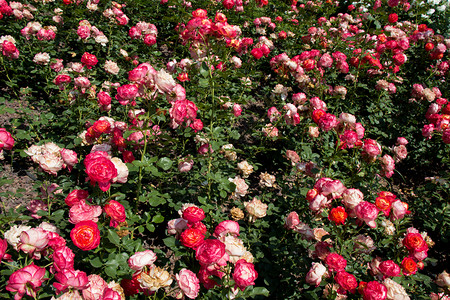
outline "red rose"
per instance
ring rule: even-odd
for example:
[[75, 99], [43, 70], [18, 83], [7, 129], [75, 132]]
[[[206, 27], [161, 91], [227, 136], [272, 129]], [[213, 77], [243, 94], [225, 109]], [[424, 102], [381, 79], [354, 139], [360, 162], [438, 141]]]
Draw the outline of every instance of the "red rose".
[[65, 202], [66, 204], [71, 207], [77, 203], [81, 200], [86, 200], [89, 195], [88, 191], [82, 190], [73, 190], [73, 191], [69, 193], [70, 194], [66, 197]]
[[248, 286], [253, 285], [255, 285], [255, 280], [257, 279], [258, 275], [258, 274], [255, 269], [253, 264], [248, 262], [243, 259], [241, 259], [236, 262], [234, 271], [232, 277], [236, 284], [236, 286], [243, 290]]
[[225, 248], [225, 244], [219, 240], [207, 239], [196, 249], [196, 257], [201, 265], [211, 265], [216, 263], [221, 264], [223, 263], [222, 259], [225, 258], [227, 261], [226, 254]]
[[110, 200], [104, 207], [104, 209], [107, 215], [111, 217], [110, 226], [115, 227], [117, 227], [119, 222], [124, 222], [126, 219], [125, 209], [122, 204], [121, 204], [117, 201], [113, 200]]
[[423, 251], [428, 249], [428, 247], [421, 234], [419, 233], [408, 233], [402, 242], [404, 246], [410, 250], [418, 252]]
[[337, 272], [344, 271], [345, 268], [347, 264], [347, 261], [340, 255], [336, 253], [331, 253], [326, 257], [325, 261], [330, 271], [335, 271]]
[[195, 249], [202, 244], [204, 240], [204, 236], [201, 230], [196, 228], [189, 228], [187, 229], [181, 233], [180, 238], [180, 242], [186, 247], [190, 248]]
[[379, 271], [384, 275], [386, 276], [390, 276], [394, 277], [395, 276], [399, 276], [400, 272], [401, 271], [399, 266], [393, 261], [391, 260], [386, 260], [388, 261], [383, 261], [378, 267]]
[[387, 296], [387, 288], [382, 284], [376, 281], [371, 281], [366, 284], [363, 290], [363, 299], [366, 300], [385, 300]]
[[341, 224], [345, 224], [344, 223], [348, 215], [343, 207], [340, 206], [336, 208], [333, 208], [329, 214], [328, 219], [333, 222], [337, 225]]
[[98, 61], [95, 55], [85, 52], [82, 57], [81, 60], [82, 63], [89, 69], [90, 69], [98, 63]]
[[187, 220], [190, 223], [194, 223], [202, 221], [205, 217], [205, 213], [204, 213], [203, 209], [200, 208], [195, 206], [193, 206], [186, 208], [183, 212], [183, 219]]
[[118, 176], [117, 170], [114, 164], [110, 159], [107, 152], [101, 151], [96, 151], [96, 152], [88, 154], [85, 159], [84, 164], [86, 168], [86, 172], [92, 184], [98, 183], [101, 190], [106, 191], [110, 188], [111, 180]]
[[96, 223], [92, 221], [81, 221], [75, 225], [75, 226], [71, 231], [70, 235], [73, 242], [76, 246], [82, 250], [86, 251], [91, 250], [97, 248], [100, 243], [100, 232]]
[[340, 285], [340, 287], [346, 291], [350, 291], [351, 293], [355, 293], [356, 289], [358, 286], [357, 280], [356, 280], [355, 276], [351, 274], [344, 271], [342, 271], [337, 273], [335, 277], [335, 281]]
[[393, 13], [389, 15], [388, 20], [391, 23], [396, 23], [398, 20], [398, 15], [395, 13]]
[[259, 48], [255, 48], [251, 50], [251, 55], [256, 59], [260, 59], [263, 55], [263, 51]]
[[416, 263], [413, 259], [409, 257], [405, 257], [401, 263], [403, 271], [403, 274], [408, 276], [409, 275], [415, 274], [417, 272], [417, 268], [418, 268]]

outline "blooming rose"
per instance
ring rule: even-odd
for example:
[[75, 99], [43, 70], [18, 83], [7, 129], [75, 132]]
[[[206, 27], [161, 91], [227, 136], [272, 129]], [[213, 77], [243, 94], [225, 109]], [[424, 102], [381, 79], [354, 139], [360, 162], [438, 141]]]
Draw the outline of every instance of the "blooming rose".
[[355, 239], [354, 250], [365, 253], [368, 253], [374, 250], [375, 249], [373, 240], [370, 236], [366, 236], [361, 234], [355, 237]]
[[199, 246], [204, 242], [204, 237], [205, 237], [201, 230], [196, 228], [188, 228], [181, 233], [180, 238], [180, 242], [186, 247], [190, 248], [195, 249]]
[[122, 204], [121, 205], [118, 201], [112, 200], [110, 200], [106, 205], [105, 203], [104, 209], [106, 213], [110, 218], [111, 216], [110, 226], [114, 227], [118, 226], [120, 222], [125, 222], [126, 218], [125, 209]]
[[161, 93], [170, 93], [176, 85], [176, 83], [172, 76], [163, 69], [162, 69], [156, 73], [154, 77], [155, 83], [158, 89]]
[[236, 262], [234, 271], [232, 275], [233, 279], [235, 282], [237, 287], [243, 290], [248, 286], [253, 285], [255, 285], [255, 280], [257, 279], [258, 275], [252, 263], [249, 263], [243, 259], [240, 260]]
[[122, 105], [127, 105], [131, 99], [132, 100], [133, 100], [137, 97], [138, 93], [138, 88], [136, 85], [132, 84], [127, 84], [117, 88], [117, 93], [118, 93], [115, 97], [119, 102]]
[[231, 235], [225, 235], [227, 236], [223, 236], [219, 239], [225, 244], [225, 249], [227, 253], [229, 256], [229, 260], [231, 263], [235, 263], [244, 256], [247, 250], [244, 245], [242, 240], [241, 240], [235, 236]]
[[365, 222], [368, 226], [372, 228], [376, 228], [377, 225], [375, 221], [378, 215], [378, 210], [376, 206], [376, 205], [366, 201], [362, 201], [355, 207], [355, 211], [356, 215], [360, 220]]
[[87, 276], [85, 272], [79, 270], [69, 269], [64, 269], [56, 274], [55, 273], [55, 278], [58, 282], [53, 283], [53, 285], [57, 290], [58, 293], [67, 291], [70, 289], [82, 290], [86, 288], [89, 282]]
[[244, 202], [244, 205], [246, 209], [250, 216], [250, 219], [253, 220], [253, 218], [262, 218], [266, 216], [266, 212], [268, 207], [268, 205], [261, 202], [261, 200], [260, 200], [255, 197], [249, 202]]
[[341, 224], [345, 224], [344, 223], [347, 217], [347, 214], [344, 208], [340, 206], [339, 207], [333, 208], [330, 212], [328, 216], [328, 219], [333, 222], [337, 225]]
[[387, 288], [382, 284], [376, 281], [371, 281], [367, 283], [362, 292], [364, 300], [382, 300], [386, 299], [387, 295]]
[[6, 286], [6, 290], [13, 292], [17, 292], [14, 298], [16, 300], [22, 299], [22, 297], [26, 294], [29, 296], [36, 298], [36, 293], [38, 289], [42, 284], [44, 280], [45, 273], [45, 269], [37, 266], [33, 263], [29, 265], [12, 273], [9, 278]]
[[92, 184], [98, 183], [101, 190], [106, 192], [110, 187], [110, 185], [113, 179], [118, 176], [117, 170], [114, 164], [111, 160], [106, 152], [102, 151], [96, 151], [96, 152], [88, 154], [84, 160], [84, 164], [86, 168], [86, 172]]
[[157, 291], [160, 287], [169, 287], [173, 280], [170, 275], [171, 274], [164, 269], [154, 266], [147, 272], [142, 272], [140, 275], [142, 276], [138, 280], [142, 288], [149, 291], [153, 292]]
[[202, 221], [205, 217], [205, 213], [204, 213], [203, 209], [200, 208], [195, 206], [191, 206], [183, 210], [183, 214], [182, 217], [190, 223], [194, 223]]
[[311, 285], [319, 286], [322, 280], [322, 278], [325, 274], [327, 270], [325, 266], [320, 263], [312, 263], [312, 266], [306, 276], [306, 282]]
[[385, 278], [383, 282], [383, 284], [387, 289], [387, 295], [386, 299], [389, 300], [409, 300], [410, 298], [407, 294], [403, 286], [401, 285], [389, 278]]
[[351, 274], [344, 271], [339, 271], [336, 275], [334, 279], [339, 285], [343, 290], [352, 292], [353, 293], [355, 292], [357, 287], [358, 287], [358, 284], [354, 275]]
[[285, 222], [285, 227], [288, 229], [292, 229], [300, 223], [299, 217], [297, 213], [298, 212], [293, 211], [286, 217]]
[[0, 152], [3, 150], [1, 149], [10, 150], [13, 148], [15, 142], [10, 133], [4, 128], [0, 128]]
[[90, 220], [94, 222], [98, 222], [98, 216], [100, 216], [102, 212], [102, 210], [100, 206], [96, 205], [90, 205], [86, 204], [85, 200], [81, 200], [75, 204], [70, 208], [69, 215], [69, 222], [73, 224], [76, 224], [82, 221]]
[[340, 255], [336, 253], [331, 253], [326, 257], [325, 261], [330, 271], [341, 272], [339, 271], [344, 271], [347, 265], [347, 261]]
[[129, 267], [133, 270], [139, 271], [143, 269], [145, 267], [151, 265], [155, 262], [157, 258], [156, 254], [153, 251], [149, 250], [145, 250], [147, 251], [137, 252], [132, 256], [128, 259], [128, 263]]
[[119, 74], [120, 69], [116, 62], [110, 60], [106, 60], [104, 67], [105, 71], [110, 74], [117, 75]]
[[95, 274], [92, 274], [88, 276], [88, 278], [89, 283], [87, 289], [82, 290], [82, 294], [84, 299], [87, 300], [93, 300], [102, 299], [102, 296], [104, 291], [108, 286], [105, 280], [100, 276]]
[[86, 52], [82, 55], [81, 60], [81, 61], [85, 67], [86, 66], [89, 70], [90, 69], [98, 63], [98, 61], [95, 55]]
[[172, 235], [176, 235], [180, 234], [187, 228], [187, 224], [188, 222], [182, 218], [176, 218], [178, 219], [173, 219], [169, 221], [167, 226], [168, 230], [168, 234]]
[[235, 236], [239, 236], [239, 232], [240, 228], [238, 223], [236, 221], [230, 220], [225, 220], [218, 224], [215, 229], [214, 232], [213, 236], [217, 238], [230, 234]]
[[69, 206], [71, 207], [77, 203], [81, 200], [85, 200], [89, 196], [89, 192], [84, 190], [73, 190], [73, 191], [69, 193], [65, 200], [65, 203]]
[[348, 189], [343, 192], [342, 197], [342, 202], [346, 208], [351, 210], [355, 208], [361, 201], [363, 201], [364, 196], [362, 192], [358, 189]]
[[237, 166], [239, 170], [243, 175], [243, 178], [247, 178], [253, 171], [253, 166], [249, 164], [246, 160], [243, 161], [237, 164]]
[[450, 274], [445, 271], [444, 271], [438, 275], [436, 279], [436, 284], [442, 287], [450, 287]]
[[55, 249], [55, 250], [52, 257], [53, 259], [53, 267], [55, 268], [56, 272], [60, 272], [64, 269], [73, 269], [74, 267], [74, 259], [75, 255], [71, 249], [65, 246]]
[[337, 119], [335, 115], [327, 113], [326, 113], [322, 115], [318, 121], [318, 124], [321, 129], [326, 132], [331, 130], [339, 125], [339, 121]]
[[187, 269], [183, 268], [177, 275], [176, 273], [176, 279], [177, 283], [183, 294], [187, 297], [191, 299], [195, 299], [198, 295], [200, 288], [199, 280], [195, 274], [191, 271]]
[[380, 264], [378, 267], [378, 269], [383, 275], [391, 277], [399, 276], [401, 271], [400, 266], [398, 266], [395, 262], [391, 260], [387, 260], [380, 263]]
[[367, 155], [371, 158], [378, 156], [380, 153], [381, 155], [381, 147], [375, 140], [369, 139], [365, 139], [367, 140], [364, 140], [363, 148], [363, 153]]
[[219, 240], [207, 239], [196, 249], [196, 257], [200, 264], [209, 267], [207, 266], [218, 264], [216, 265], [225, 266], [229, 258], [228, 254], [225, 250], [225, 244]]
[[112, 179], [113, 184], [114, 183], [118, 182], [119, 183], [126, 183], [128, 178], [129, 171], [127, 166], [126, 165], [121, 159], [117, 157], [113, 157], [112, 159], [111, 157], [111, 161], [114, 165], [117, 171], [117, 176]]
[[32, 228], [28, 230], [21, 232], [20, 236], [20, 240], [17, 246], [18, 248], [28, 254], [33, 255], [34, 258], [39, 259], [41, 256], [40, 252], [44, 250], [47, 246], [49, 240], [47, 231], [46, 231], [41, 228]]
[[402, 241], [402, 244], [409, 250], [417, 252], [428, 250], [428, 246], [425, 241], [423, 237], [420, 233], [409, 232]]
[[100, 243], [100, 232], [96, 223], [92, 221], [88, 220], [89, 221], [82, 221], [76, 224], [75, 226], [71, 231], [70, 235], [73, 242], [77, 247], [84, 251], [95, 249]]

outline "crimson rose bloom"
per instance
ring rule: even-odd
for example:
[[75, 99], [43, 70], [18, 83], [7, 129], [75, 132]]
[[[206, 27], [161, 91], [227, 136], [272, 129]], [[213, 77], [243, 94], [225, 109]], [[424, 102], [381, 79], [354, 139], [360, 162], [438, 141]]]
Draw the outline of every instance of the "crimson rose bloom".
[[118, 201], [112, 200], [110, 200], [104, 207], [104, 209], [107, 215], [111, 217], [110, 226], [115, 227], [117, 227], [119, 222], [125, 222], [126, 218], [125, 209], [122, 204], [121, 205]]
[[183, 212], [183, 219], [187, 220], [190, 223], [194, 223], [202, 221], [205, 217], [205, 213], [204, 213], [203, 209], [200, 208], [195, 206], [193, 206], [186, 208]]
[[394, 277], [396, 276], [400, 276], [400, 268], [395, 262], [391, 260], [386, 260], [388, 261], [383, 261], [378, 267], [379, 271], [384, 275], [386, 276], [390, 276]]
[[355, 276], [351, 274], [344, 271], [342, 271], [337, 273], [335, 277], [335, 281], [340, 285], [340, 287], [346, 291], [350, 291], [351, 293], [355, 293], [356, 289], [358, 286], [357, 280], [356, 280]]
[[112, 179], [118, 176], [117, 170], [114, 164], [110, 159], [106, 151], [97, 151], [96, 152], [88, 154], [84, 160], [84, 164], [86, 168], [86, 172], [92, 184], [99, 183], [99, 188], [103, 191], [107, 191], [110, 187]]
[[255, 269], [253, 264], [248, 262], [243, 259], [241, 259], [236, 262], [234, 271], [232, 277], [236, 284], [236, 286], [243, 290], [248, 286], [253, 285], [255, 285], [255, 280], [257, 279], [258, 275], [258, 274]]
[[69, 193], [65, 200], [65, 203], [69, 206], [71, 207], [82, 200], [86, 200], [89, 195], [89, 192], [84, 190], [73, 190], [73, 191]]
[[421, 234], [419, 233], [408, 233], [402, 242], [405, 247], [412, 251], [420, 252], [428, 249], [428, 247]]
[[335, 271], [337, 272], [344, 271], [345, 268], [347, 264], [347, 261], [340, 255], [336, 253], [331, 253], [326, 257], [325, 261], [330, 271]]
[[82, 250], [86, 251], [94, 249], [100, 244], [100, 232], [96, 223], [90, 220], [88, 221], [82, 221], [76, 224], [74, 228], [71, 231], [70, 235], [73, 242], [76, 246]]
[[194, 249], [201, 245], [202, 244], [204, 240], [204, 236], [201, 230], [196, 228], [189, 228], [187, 229], [181, 233], [180, 238], [180, 242], [186, 247]]
[[209, 265], [219, 263], [222, 258], [226, 255], [225, 244], [219, 240], [207, 239], [196, 249], [196, 257], [198, 261], [199, 261], [201, 265]]
[[29, 265], [12, 273], [9, 278], [8, 283], [6, 286], [6, 290], [12, 292], [18, 292], [13, 299], [20, 299], [26, 294], [33, 297], [36, 297], [36, 293], [38, 289], [42, 284], [45, 279], [45, 269], [37, 266], [33, 263]]
[[0, 152], [2, 149], [11, 150], [13, 147], [15, 142], [10, 133], [4, 128], [0, 128]]
[[371, 281], [366, 284], [366, 285], [363, 290], [363, 299], [366, 300], [385, 300], [387, 296], [387, 288], [382, 284], [376, 281]]
[[95, 55], [85, 52], [82, 57], [81, 60], [82, 63], [89, 69], [90, 69], [98, 63], [98, 61]]

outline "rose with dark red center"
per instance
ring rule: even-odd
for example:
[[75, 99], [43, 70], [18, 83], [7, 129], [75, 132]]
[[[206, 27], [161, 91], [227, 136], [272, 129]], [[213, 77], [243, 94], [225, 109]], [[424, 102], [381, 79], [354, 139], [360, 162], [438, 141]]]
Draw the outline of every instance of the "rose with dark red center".
[[356, 289], [358, 286], [357, 280], [356, 280], [355, 276], [351, 274], [344, 271], [343, 271], [336, 273], [335, 280], [343, 290], [348, 291], [352, 293], [355, 293]]
[[428, 247], [421, 234], [419, 233], [408, 233], [402, 242], [403, 245], [410, 250], [418, 252], [423, 251], [428, 249]]
[[206, 265], [206, 266], [218, 263], [218, 264], [222, 264], [222, 260], [228, 260], [227, 257], [228, 256], [225, 250], [225, 244], [219, 240], [207, 239], [196, 249], [196, 257], [198, 261], [199, 261], [201, 265]]
[[71, 231], [70, 235], [72, 240], [75, 245], [82, 250], [86, 251], [91, 250], [97, 248], [100, 243], [100, 232], [96, 223], [92, 221], [81, 221], [75, 225], [75, 226]]
[[390, 276], [392, 277], [399, 276], [399, 275], [401, 271], [400, 266], [398, 266], [395, 262], [391, 260], [386, 260], [388, 261], [384, 261], [378, 266], [378, 270], [386, 276]]
[[344, 208], [345, 207], [338, 206], [340, 207], [333, 208], [330, 212], [328, 218], [329, 220], [333, 222], [337, 225], [341, 224], [345, 224], [344, 223], [348, 215]]
[[401, 263], [403, 274], [408, 276], [416, 273], [418, 268], [417, 265], [417, 264], [413, 259], [409, 257], [405, 257]]
[[347, 262], [342, 256], [336, 253], [331, 253], [326, 257], [325, 261], [330, 271], [334, 271], [338, 272], [342, 271], [346, 268]]
[[81, 62], [89, 69], [90, 69], [98, 63], [98, 61], [95, 55], [85, 52], [81, 58]]

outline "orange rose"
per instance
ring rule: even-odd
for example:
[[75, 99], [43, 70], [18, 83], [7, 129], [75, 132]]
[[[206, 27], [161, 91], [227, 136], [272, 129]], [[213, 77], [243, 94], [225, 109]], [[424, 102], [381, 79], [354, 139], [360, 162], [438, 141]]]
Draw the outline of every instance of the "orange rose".
[[82, 221], [76, 224], [74, 228], [71, 231], [70, 235], [73, 242], [76, 246], [82, 250], [86, 251], [91, 250], [97, 248], [100, 243], [100, 232], [96, 223], [90, 220], [88, 221]]
[[328, 220], [335, 222], [336, 225], [340, 224], [344, 224], [345, 221], [348, 215], [343, 207], [339, 206], [340, 207], [333, 208], [329, 214], [328, 218], [330, 219]]
[[415, 261], [411, 258], [409, 257], [405, 257], [401, 263], [403, 271], [403, 274], [408, 276], [409, 275], [415, 274], [417, 270], [417, 265]]

